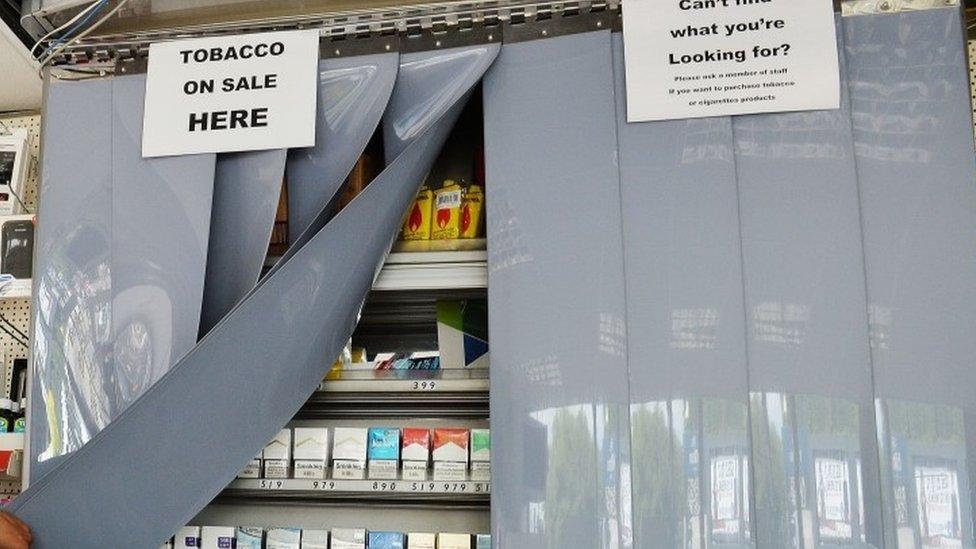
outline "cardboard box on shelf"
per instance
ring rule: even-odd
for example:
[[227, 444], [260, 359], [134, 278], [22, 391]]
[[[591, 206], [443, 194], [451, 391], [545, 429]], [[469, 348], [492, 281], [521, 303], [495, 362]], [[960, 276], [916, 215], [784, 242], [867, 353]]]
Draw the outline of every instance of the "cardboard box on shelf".
[[310, 428], [296, 427], [293, 431], [294, 446], [293, 455], [294, 477], [306, 479], [325, 479], [325, 473], [329, 459], [329, 432], [327, 428]]
[[423, 481], [427, 479], [430, 457], [430, 447], [431, 439], [430, 430], [426, 428], [404, 428], [402, 432], [402, 474], [404, 480]]
[[466, 481], [468, 460], [469, 430], [464, 429], [439, 428], [434, 430], [433, 439], [433, 479], [441, 481]]
[[301, 530], [296, 528], [272, 528], [267, 531], [266, 549], [300, 549]]
[[289, 478], [289, 472], [291, 457], [291, 430], [286, 428], [279, 431], [277, 435], [266, 445], [263, 451], [263, 474], [264, 478]]
[[407, 533], [407, 549], [436, 549], [436, 534], [432, 533]]
[[471, 535], [467, 534], [443, 533], [439, 533], [437, 548], [440, 549], [471, 549]]
[[201, 529], [196, 526], [185, 526], [178, 530], [174, 537], [173, 544], [174, 549], [200, 548]]
[[366, 549], [366, 530], [359, 528], [333, 528], [331, 532], [332, 541], [331, 545], [331, 549]]
[[333, 432], [333, 450], [332, 454], [333, 464], [333, 479], [348, 479], [359, 480], [364, 478], [367, 455], [368, 430], [361, 428], [348, 428], [336, 427]]
[[262, 527], [237, 527], [235, 534], [237, 543], [237, 549], [263, 549], [263, 542], [264, 532]]
[[396, 428], [373, 428], [368, 429], [368, 473], [370, 479], [396, 479], [398, 470], [400, 446], [400, 430]]
[[471, 480], [480, 481], [486, 481], [490, 480], [490, 429], [471, 429], [470, 454]]
[[487, 311], [487, 299], [467, 299], [465, 300], [437, 300], [437, 313], [438, 348], [441, 369], [464, 368], [489, 368], [489, 353]]
[[368, 534], [368, 545], [369, 549], [404, 549], [404, 534], [399, 532], [392, 532], [370, 531]]
[[329, 530], [315, 530], [303, 529], [301, 537], [301, 549], [329, 549]]
[[205, 549], [234, 549], [236, 546], [236, 531], [235, 527], [212, 526], [203, 526], [201, 529], [201, 547]]

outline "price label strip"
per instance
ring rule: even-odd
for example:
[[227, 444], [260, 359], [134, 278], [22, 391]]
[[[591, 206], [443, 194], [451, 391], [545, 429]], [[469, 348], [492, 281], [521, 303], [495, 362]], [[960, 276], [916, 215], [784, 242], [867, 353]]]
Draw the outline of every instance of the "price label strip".
[[455, 493], [490, 494], [490, 482], [482, 481], [461, 481], [455, 482], [433, 481], [412, 481], [394, 480], [386, 481], [327, 479], [316, 480], [304, 479], [237, 479], [230, 484], [229, 489], [279, 491], [284, 492], [317, 491], [352, 493], [421, 493], [438, 494]]

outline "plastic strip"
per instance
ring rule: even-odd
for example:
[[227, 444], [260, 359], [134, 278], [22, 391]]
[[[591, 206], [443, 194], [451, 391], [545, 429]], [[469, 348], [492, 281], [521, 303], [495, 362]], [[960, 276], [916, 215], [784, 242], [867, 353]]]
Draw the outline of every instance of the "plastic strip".
[[[499, 44], [464, 47], [401, 56], [402, 62], [390, 98], [390, 103], [383, 115], [385, 129], [391, 125], [410, 128], [410, 134], [404, 141], [389, 144], [400, 153], [410, 140], [424, 132], [451, 108], [476, 84], [495, 58], [499, 50]], [[287, 260], [326, 224], [333, 213], [332, 197], [310, 225], [290, 243], [290, 247], [279, 262]], [[415, 105], [425, 105], [431, 109], [428, 114], [419, 117]], [[388, 147], [385, 151], [387, 159], [393, 158]], [[449, 71], [443, 67], [451, 67]]]
[[844, 18], [844, 27], [862, 212], [872, 357], [874, 368], [881, 461], [885, 546], [891, 548], [926, 547], [976, 547], [973, 529], [976, 460], [976, 290], [976, 196], [971, 96], [961, 8]]
[[364, 56], [324, 59], [319, 62], [318, 118], [316, 122], [316, 143], [313, 147], [290, 150], [288, 154], [289, 239], [293, 247], [305, 231], [313, 235], [326, 223], [333, 212], [329, 206], [374, 132], [387, 105], [396, 80], [399, 55], [395, 52]]
[[[402, 54], [397, 82], [383, 124], [384, 151], [388, 162], [395, 158], [418, 136], [466, 93], [472, 82], [477, 82], [494, 60], [500, 48], [499, 44], [487, 44], [478, 46], [461, 47], [437, 51]], [[437, 85], [437, 83], [453, 83], [453, 85]]]
[[[854, 146], [844, 63], [841, 58], [842, 93], [840, 110], [735, 117], [734, 126], [746, 303], [749, 330], [748, 349], [753, 448], [756, 541], [759, 548], [802, 548], [811, 546], [882, 547], [872, 374], [868, 342], [866, 299]], [[843, 49], [842, 29], [838, 31], [839, 49]]]
[[204, 335], [256, 285], [265, 260], [278, 206], [287, 150], [274, 150], [217, 155], [214, 183], [214, 192], [200, 333]]
[[627, 298], [628, 353], [631, 377], [631, 470], [633, 481], [633, 547], [669, 549], [677, 547], [749, 547], [755, 534], [750, 508], [750, 452], [744, 318], [737, 195], [731, 118], [720, 118], [627, 124], [622, 37], [615, 33], [613, 42]]
[[491, 404], [494, 445], [493, 468], [506, 473], [492, 477], [492, 542], [499, 548], [552, 547], [616, 548], [629, 536], [628, 385], [624, 316], [624, 284], [610, 31], [504, 45], [484, 84], [489, 260], [489, 323], [492, 343]]
[[117, 389], [118, 414], [154, 383], [180, 358], [196, 344], [199, 328], [208, 248], [215, 168], [215, 154], [206, 154], [160, 159], [142, 159], [141, 144], [145, 95], [145, 74], [113, 78], [113, 128], [112, 161], [113, 165], [112, 316], [114, 343], [114, 375], [106, 376], [106, 383]]
[[[111, 309], [112, 173], [111, 141], [112, 91], [112, 80], [77, 82], [50, 82], [46, 87], [41, 148], [49, 152], [43, 158], [36, 237], [33, 321], [30, 438], [30, 478], [35, 481], [51, 469], [66, 450], [80, 447], [96, 432], [107, 425], [112, 416], [114, 392], [91, 372], [109, 372], [112, 366]], [[78, 128], [85, 128], [85, 147], [78, 147]]]
[[[98, 295], [103, 288], [109, 292], [110, 302], [86, 303], [84, 310], [74, 310], [71, 314], [95, 319], [99, 330], [75, 333], [60, 342], [60, 353], [86, 368], [69, 372], [71, 385], [62, 384], [64, 363], [38, 361], [35, 373], [44, 391], [31, 404], [37, 461], [30, 472], [34, 482], [50, 468], [44, 461], [76, 450], [135, 400], [195, 344], [199, 323], [207, 248], [215, 155], [199, 155], [162, 159], [142, 159], [140, 151], [145, 75], [112, 78], [107, 87], [94, 84], [50, 85], [54, 93], [86, 97], [91, 88], [104, 92], [88, 105], [98, 113], [100, 104], [108, 105], [108, 116], [93, 123], [88, 154], [105, 162], [105, 168], [95, 168], [97, 179], [109, 178], [98, 190], [98, 198], [105, 201], [92, 210], [108, 214], [98, 222], [99, 232], [108, 228], [108, 255], [100, 243], [95, 256], [98, 263]], [[95, 288], [73, 287], [57, 295], [46, 295], [54, 287], [49, 285], [38, 296], [39, 309], [46, 307], [40, 299], [71, 303], [75, 295], [96, 292]], [[50, 153], [44, 156], [51, 170], [58, 172], [65, 161], [75, 162], [73, 157]], [[64, 278], [71, 271], [58, 264], [49, 275]], [[56, 211], [53, 215], [65, 214], [62, 219], [78, 220], [78, 214]], [[70, 164], [65, 168], [74, 179], [80, 176]], [[47, 331], [61, 332], [61, 327], [53, 324]], [[79, 126], [66, 126], [66, 131], [77, 132]], [[36, 347], [47, 346], [49, 342], [37, 342]], [[52, 357], [45, 348], [42, 357]]]
[[12, 503], [9, 509], [29, 523], [35, 534], [34, 548], [105, 545], [124, 547], [154, 547], [203, 508], [280, 427], [293, 416], [316, 387], [355, 326], [357, 314], [401, 223], [402, 215], [440, 149], [463, 105], [464, 96], [410, 145], [370, 186], [235, 308], [157, 384], [91, 442]]

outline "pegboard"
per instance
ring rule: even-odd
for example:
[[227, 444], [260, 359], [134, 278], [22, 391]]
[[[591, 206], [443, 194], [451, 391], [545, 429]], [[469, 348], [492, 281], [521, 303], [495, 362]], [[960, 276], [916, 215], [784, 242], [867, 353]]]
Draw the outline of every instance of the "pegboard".
[[971, 95], [972, 101], [971, 101], [974, 111], [974, 123], [976, 123], [976, 40], [968, 40], [968, 57], [970, 73]]
[[[22, 199], [30, 213], [36, 212], [38, 192], [38, 159], [40, 140], [40, 114], [10, 117], [0, 117], [0, 122], [9, 129], [28, 129], [28, 145], [29, 157]], [[5, 333], [0, 332], [0, 348], [3, 352], [3, 391], [5, 396], [9, 396], [11, 392], [12, 363], [15, 358], [26, 358], [29, 350], [18, 343]], [[0, 313], [23, 333], [30, 334], [30, 299], [8, 299], [0, 300]], [[4, 493], [1, 486], [0, 493]]]
[[[38, 158], [40, 142], [40, 114], [30, 114], [8, 117], [0, 116], [0, 122], [10, 130], [23, 128], [28, 130], [28, 146], [29, 156], [22, 198], [30, 214], [35, 213], [38, 195]], [[2, 369], [4, 383], [3, 392], [6, 397], [11, 394], [11, 382], [12, 366], [14, 358], [27, 358], [29, 350], [18, 343], [5, 333], [0, 331], [0, 348], [3, 352]], [[30, 335], [30, 298], [21, 299], [0, 299], [0, 313], [23, 333]], [[21, 487], [19, 480], [0, 479], [0, 494], [18, 494]]]

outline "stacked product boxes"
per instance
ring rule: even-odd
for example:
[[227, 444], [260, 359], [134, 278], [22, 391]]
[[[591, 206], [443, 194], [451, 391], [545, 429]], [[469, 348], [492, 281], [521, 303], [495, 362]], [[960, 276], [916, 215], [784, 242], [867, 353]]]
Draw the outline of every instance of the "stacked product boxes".
[[381, 480], [490, 481], [490, 429], [408, 427], [404, 428], [373, 427], [367, 428], [336, 427], [331, 428], [300, 428], [284, 429], [238, 474], [239, 478]]
[[361, 528], [306, 529], [279, 527], [265, 528], [259, 527], [187, 526], [180, 529], [173, 538], [165, 543], [161, 549], [180, 549], [191, 548], [214, 549], [434, 549], [491, 549], [491, 540], [489, 534], [403, 532], [391, 531], [371, 531]]

